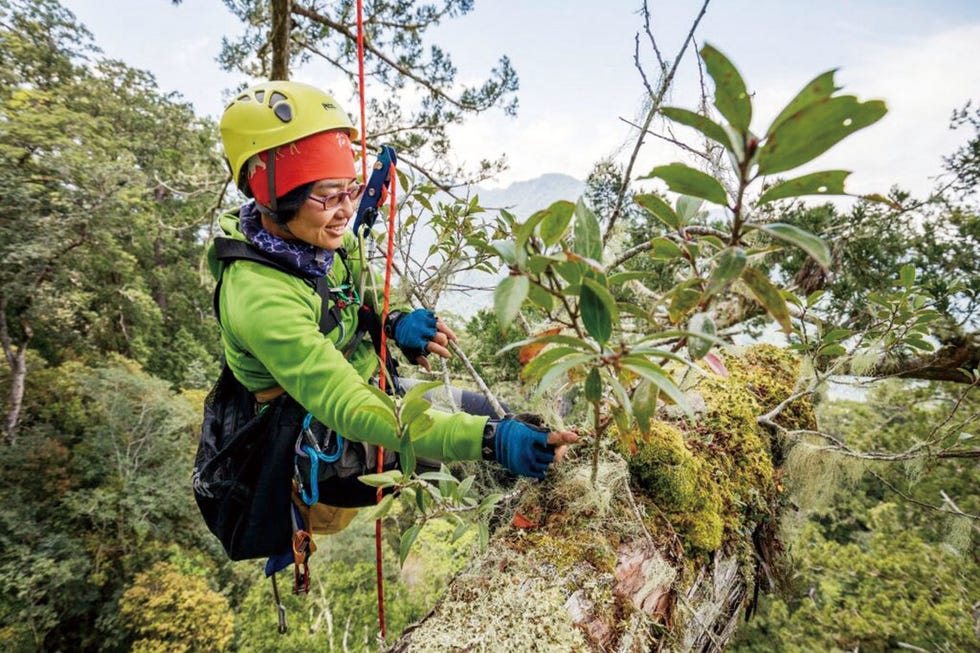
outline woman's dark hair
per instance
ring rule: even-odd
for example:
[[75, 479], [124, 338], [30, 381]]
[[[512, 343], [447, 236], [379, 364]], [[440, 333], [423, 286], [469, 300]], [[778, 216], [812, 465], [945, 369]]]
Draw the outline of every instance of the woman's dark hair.
[[278, 225], [283, 226], [294, 218], [297, 212], [310, 195], [316, 182], [310, 182], [294, 189], [282, 196], [276, 198], [276, 214], [274, 220]]

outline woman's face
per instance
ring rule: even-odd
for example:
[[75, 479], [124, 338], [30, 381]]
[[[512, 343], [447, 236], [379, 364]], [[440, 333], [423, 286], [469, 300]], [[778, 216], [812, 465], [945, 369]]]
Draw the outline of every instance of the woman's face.
[[361, 186], [355, 180], [345, 179], [328, 179], [316, 182], [310, 196], [299, 209], [293, 219], [286, 224], [290, 234], [294, 237], [304, 242], [326, 250], [335, 250], [341, 247], [346, 226], [356, 210], [356, 204]]

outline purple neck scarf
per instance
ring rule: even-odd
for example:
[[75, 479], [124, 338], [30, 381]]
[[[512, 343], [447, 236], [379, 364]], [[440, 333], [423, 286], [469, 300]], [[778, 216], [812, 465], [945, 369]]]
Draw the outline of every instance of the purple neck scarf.
[[323, 277], [332, 266], [334, 253], [297, 240], [288, 241], [271, 234], [262, 227], [260, 214], [253, 201], [242, 207], [240, 213], [240, 228], [250, 243], [274, 260], [306, 277]]

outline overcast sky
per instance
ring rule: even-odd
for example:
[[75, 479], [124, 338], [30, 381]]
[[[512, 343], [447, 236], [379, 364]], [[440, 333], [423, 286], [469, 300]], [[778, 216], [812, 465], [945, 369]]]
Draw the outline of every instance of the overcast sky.
[[[754, 130], [761, 133], [783, 105], [809, 80], [830, 68], [839, 68], [837, 84], [862, 99], [883, 98], [891, 111], [884, 119], [818, 159], [820, 169], [845, 167], [854, 171], [848, 186], [852, 192], [886, 191], [894, 183], [920, 193], [928, 192], [945, 156], [965, 141], [967, 134], [948, 130], [950, 113], [972, 98], [980, 102], [980, 0], [712, 0], [696, 35], [699, 43], [709, 42], [732, 59], [755, 94]], [[455, 134], [456, 156], [469, 162], [506, 153], [511, 167], [498, 181], [501, 185], [555, 171], [584, 179], [595, 160], [612, 155], [622, 159], [635, 136], [627, 123], [639, 114], [644, 90], [634, 62], [634, 36], [641, 31], [640, 59], [650, 79], [656, 79], [654, 61], [638, 11], [641, 0], [479, 0], [473, 13], [446, 22], [432, 37], [453, 55], [462, 82], [478, 80], [506, 53], [520, 76], [519, 113], [515, 119], [496, 113], [471, 122]], [[220, 0], [185, 0], [177, 7], [168, 0], [61, 0], [93, 34], [106, 55], [153, 73], [163, 91], [179, 91], [200, 113], [218, 117], [222, 108], [222, 91], [246, 80], [219, 70], [216, 60], [222, 36], [237, 34], [242, 28]], [[649, 0], [653, 31], [663, 56], [673, 58], [702, 2], [693, 0]], [[689, 51], [668, 104], [696, 108], [698, 75]], [[644, 148], [638, 173], [646, 173], [649, 167], [683, 158], [673, 146], [654, 140]], [[316, 67], [297, 71], [293, 78], [328, 87], [338, 82]], [[351, 89], [333, 89], [340, 97]]]

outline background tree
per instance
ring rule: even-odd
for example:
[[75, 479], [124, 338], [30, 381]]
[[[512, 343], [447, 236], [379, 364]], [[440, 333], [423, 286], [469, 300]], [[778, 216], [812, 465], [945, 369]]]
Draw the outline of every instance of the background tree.
[[[476, 181], [498, 172], [505, 161], [481, 161], [475, 171], [464, 175], [464, 168], [455, 164], [447, 129], [474, 115], [497, 107], [512, 115], [517, 107], [518, 78], [507, 57], [503, 55], [484, 82], [469, 87], [457, 83], [457, 70], [448, 51], [427, 42], [428, 31], [445, 21], [468, 13], [473, 5], [472, 0], [448, 0], [438, 3], [370, 2], [364, 12], [364, 44], [367, 92], [367, 137], [372, 144], [392, 144], [403, 161], [410, 161], [440, 186]], [[294, 0], [225, 0], [225, 4], [246, 25], [245, 35], [234, 41], [226, 38], [220, 60], [224, 69], [240, 71], [250, 77], [284, 79], [310, 61], [328, 65], [347, 81], [350, 88], [358, 89], [356, 2], [347, 0], [322, 6]], [[357, 96], [334, 89], [356, 121]]]

